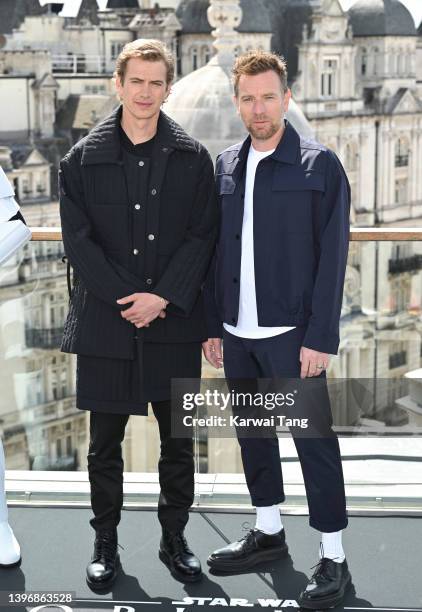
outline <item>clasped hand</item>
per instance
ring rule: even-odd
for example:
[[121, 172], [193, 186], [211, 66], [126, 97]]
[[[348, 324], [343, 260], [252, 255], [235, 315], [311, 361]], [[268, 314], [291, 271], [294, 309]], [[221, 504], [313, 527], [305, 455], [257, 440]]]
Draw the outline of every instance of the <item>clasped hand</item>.
[[128, 321], [134, 324], [137, 328], [148, 327], [150, 322], [157, 318], [166, 318], [166, 313], [163, 307], [163, 299], [155, 294], [149, 293], [135, 293], [129, 296], [116, 300], [119, 305], [132, 304], [129, 308], [121, 311], [121, 316]]

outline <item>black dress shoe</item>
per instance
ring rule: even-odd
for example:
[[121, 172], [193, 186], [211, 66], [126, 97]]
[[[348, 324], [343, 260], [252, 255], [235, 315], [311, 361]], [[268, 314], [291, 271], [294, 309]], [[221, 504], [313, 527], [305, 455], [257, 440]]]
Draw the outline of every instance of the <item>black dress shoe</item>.
[[207, 561], [208, 565], [214, 570], [230, 573], [251, 568], [259, 563], [278, 559], [287, 555], [288, 547], [285, 541], [285, 533], [284, 529], [274, 535], [269, 535], [257, 529], [251, 529], [243, 538], [222, 548], [217, 550], [210, 555]]
[[327, 558], [322, 558], [318, 564], [315, 571], [306, 588], [300, 595], [298, 602], [300, 607], [308, 609], [317, 610], [334, 607], [341, 603], [347, 589], [351, 583], [351, 578], [346, 559], [341, 564]]
[[171, 532], [163, 529], [160, 543], [159, 556], [160, 560], [167, 566], [174, 577], [182, 582], [198, 582], [202, 577], [202, 571], [200, 562], [190, 549], [184, 536], [183, 532]]
[[86, 570], [87, 576], [86, 580], [89, 586], [95, 590], [105, 590], [109, 588], [115, 580], [120, 567], [120, 558], [117, 549], [118, 544], [117, 539], [117, 530], [112, 529], [110, 530], [99, 530], [96, 534], [94, 546], [94, 550], [91, 561], [88, 565]]

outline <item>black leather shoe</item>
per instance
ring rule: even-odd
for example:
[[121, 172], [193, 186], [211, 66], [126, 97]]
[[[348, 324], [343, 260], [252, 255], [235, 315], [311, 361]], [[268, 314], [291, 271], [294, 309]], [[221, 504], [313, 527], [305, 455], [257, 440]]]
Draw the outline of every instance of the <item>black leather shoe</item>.
[[163, 529], [160, 543], [159, 556], [160, 560], [167, 566], [174, 577], [182, 582], [198, 582], [202, 577], [202, 571], [200, 562], [190, 549], [184, 536], [183, 531], [179, 532], [171, 532]]
[[251, 568], [259, 563], [278, 559], [287, 555], [288, 551], [288, 547], [285, 541], [285, 533], [284, 529], [274, 535], [269, 535], [257, 529], [251, 529], [243, 538], [222, 548], [215, 551], [210, 555], [207, 561], [208, 565], [214, 570], [230, 573]]
[[110, 530], [99, 530], [96, 534], [94, 546], [94, 550], [91, 561], [88, 565], [86, 570], [87, 576], [86, 580], [89, 586], [95, 590], [105, 590], [109, 588], [115, 580], [120, 567], [120, 558], [117, 549], [118, 544], [117, 537], [117, 530], [112, 529]]
[[327, 558], [322, 558], [316, 567], [316, 569], [305, 590], [300, 594], [298, 602], [300, 607], [308, 609], [317, 610], [334, 607], [341, 603], [347, 590], [351, 583], [351, 578], [346, 559], [341, 564]]

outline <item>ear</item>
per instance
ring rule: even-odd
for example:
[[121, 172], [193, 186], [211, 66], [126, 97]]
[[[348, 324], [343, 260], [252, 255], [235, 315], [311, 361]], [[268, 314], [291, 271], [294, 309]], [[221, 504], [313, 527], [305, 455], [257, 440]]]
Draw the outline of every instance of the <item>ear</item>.
[[118, 94], [120, 94], [121, 90], [122, 90], [123, 84], [122, 83], [119, 75], [116, 75], [115, 78], [115, 87]]
[[232, 98], [233, 103], [236, 109], [238, 115], [240, 115], [239, 102], [238, 97], [237, 99], [236, 95], [233, 95]]
[[166, 102], [172, 91], [172, 83], [171, 83], [167, 85], [167, 88], [165, 93], [164, 102]]
[[288, 88], [284, 95], [284, 111], [287, 112], [289, 105], [290, 100], [292, 96], [290, 88], [289, 90]]

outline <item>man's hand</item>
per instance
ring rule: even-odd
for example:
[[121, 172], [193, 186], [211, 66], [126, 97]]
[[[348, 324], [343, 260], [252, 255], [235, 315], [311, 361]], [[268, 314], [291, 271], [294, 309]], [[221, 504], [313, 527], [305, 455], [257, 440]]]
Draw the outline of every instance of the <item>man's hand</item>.
[[223, 364], [222, 349], [222, 343], [221, 338], [209, 338], [208, 340], [202, 343], [203, 352], [206, 359], [210, 364], [216, 368], [221, 368]]
[[117, 300], [117, 304], [132, 304], [132, 306], [120, 312], [122, 317], [132, 323], [138, 328], [144, 327], [148, 327], [150, 322], [158, 317], [165, 318], [166, 314], [164, 309], [167, 305], [168, 301], [152, 293], [136, 293]]
[[300, 373], [301, 378], [311, 377], [320, 375], [322, 371], [328, 367], [329, 361], [329, 354], [319, 352], [302, 346], [300, 350], [301, 374]]

